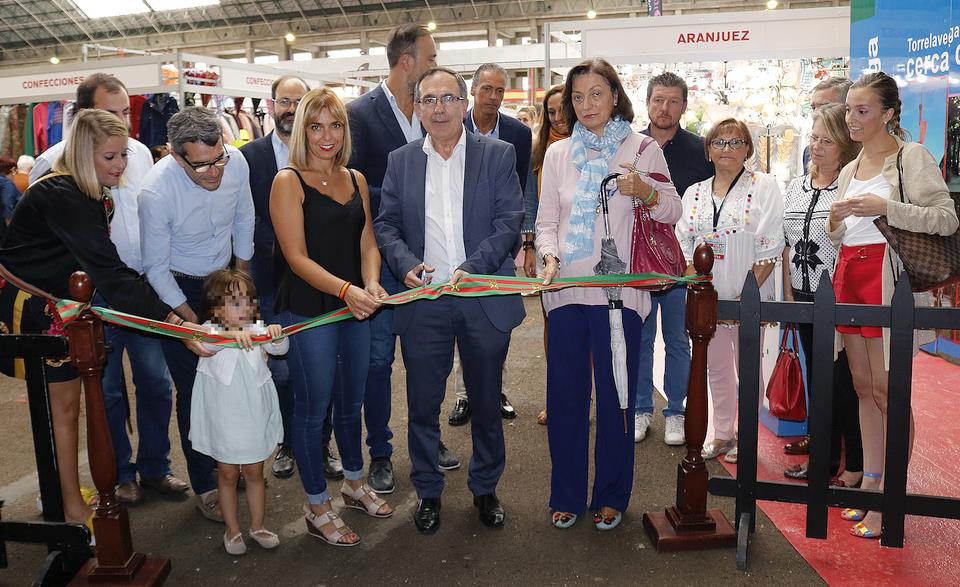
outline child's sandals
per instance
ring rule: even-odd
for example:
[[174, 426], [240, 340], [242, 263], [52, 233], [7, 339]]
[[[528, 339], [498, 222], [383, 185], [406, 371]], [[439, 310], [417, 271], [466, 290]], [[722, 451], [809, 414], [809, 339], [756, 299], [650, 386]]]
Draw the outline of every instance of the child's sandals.
[[242, 533], [238, 532], [235, 536], [229, 537], [225, 532], [223, 539], [224, 546], [227, 553], [234, 556], [239, 556], [244, 554], [248, 551], [243, 539]]
[[369, 486], [365, 484], [356, 489], [351, 488], [345, 480], [340, 489], [344, 503], [347, 508], [358, 509], [371, 516], [377, 518], [387, 518], [393, 515], [394, 512], [385, 501], [376, 494]]
[[280, 543], [278, 535], [264, 528], [254, 530], [251, 528], [248, 532], [248, 536], [253, 540], [261, 547], [265, 549], [272, 549], [277, 547]]
[[[316, 514], [310, 510], [309, 506], [304, 506], [306, 526], [309, 534], [333, 546], [346, 547], [350, 547], [357, 546], [360, 542], [359, 536], [353, 541], [344, 540], [346, 537], [354, 533], [352, 531], [332, 509], [322, 514]], [[334, 530], [328, 533], [321, 529], [328, 524], [333, 524]]]

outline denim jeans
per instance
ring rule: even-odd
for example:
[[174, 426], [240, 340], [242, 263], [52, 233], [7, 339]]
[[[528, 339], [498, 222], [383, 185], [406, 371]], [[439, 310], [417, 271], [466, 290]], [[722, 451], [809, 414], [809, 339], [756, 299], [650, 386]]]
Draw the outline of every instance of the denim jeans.
[[[293, 451], [299, 467], [301, 479], [309, 504], [322, 504], [330, 499], [324, 474], [323, 447], [322, 437], [330, 402], [334, 402], [334, 429], [345, 475], [348, 480], [363, 479], [363, 458], [361, 442], [361, 410], [370, 360], [370, 324], [366, 321], [349, 320], [303, 331], [290, 338], [290, 349], [287, 356], [294, 401], [291, 436]], [[289, 325], [309, 318], [286, 311], [279, 315], [281, 324]], [[338, 369], [338, 362], [342, 385], [335, 385]]]
[[[173, 401], [172, 383], [163, 353], [160, 338], [142, 334], [127, 329], [105, 326], [104, 332], [107, 349], [107, 361], [103, 373], [102, 392], [115, 455], [119, 485], [136, 480], [138, 472], [141, 479], [154, 480], [171, 473], [169, 454], [170, 450], [169, 427]], [[125, 349], [131, 366], [136, 396], [136, 428], [139, 439], [136, 462], [132, 463], [132, 448], [125, 424], [130, 415], [122, 358]]]
[[[364, 419], [367, 431], [366, 443], [369, 449], [370, 458], [391, 458], [393, 450], [390, 440], [394, 437], [389, 425], [391, 414], [392, 391], [391, 386], [392, 366], [395, 357], [397, 337], [394, 333], [393, 322], [394, 311], [392, 307], [384, 306], [369, 320], [371, 344], [369, 369], [364, 397]], [[400, 285], [387, 265], [383, 264], [381, 270], [381, 285], [390, 295], [400, 291]]]
[[643, 324], [639, 369], [637, 380], [635, 413], [653, 413], [653, 353], [657, 330], [657, 315], [659, 307], [663, 326], [663, 336], [666, 353], [664, 376], [664, 388], [667, 398], [667, 404], [663, 412], [664, 417], [683, 415], [685, 411], [684, 404], [687, 392], [691, 359], [690, 343], [685, 325], [686, 286], [676, 286], [661, 292], [651, 292], [651, 309]]

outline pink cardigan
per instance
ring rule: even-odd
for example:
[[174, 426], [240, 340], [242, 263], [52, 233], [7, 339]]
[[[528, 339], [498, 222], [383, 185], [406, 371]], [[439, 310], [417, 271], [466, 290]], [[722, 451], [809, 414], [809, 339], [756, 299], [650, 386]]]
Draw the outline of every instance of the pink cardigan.
[[[594, 237], [594, 253], [590, 258], [567, 264], [564, 259], [564, 245], [577, 182], [580, 175], [573, 164], [571, 138], [552, 143], [545, 154], [539, 205], [536, 223], [536, 245], [540, 258], [547, 254], [555, 255], [561, 262], [559, 277], [594, 276], [594, 265], [599, 261], [601, 244], [604, 233], [602, 213], [597, 215]], [[634, 215], [631, 198], [614, 191], [609, 202], [611, 234], [615, 239], [620, 258], [629, 264]], [[543, 293], [543, 301], [546, 311], [570, 304], [595, 305], [607, 305], [607, 298], [602, 288], [569, 288], [560, 291]], [[675, 224], [682, 214], [682, 204], [674, 186], [658, 184], [659, 204], [651, 210], [651, 217], [659, 222]], [[608, 167], [610, 173], [626, 173], [620, 163], [633, 163], [644, 136], [633, 132], [622, 143]], [[654, 140], [644, 150], [636, 167], [642, 171], [670, 174], [661, 149]], [[636, 312], [645, 319], [650, 309], [650, 295], [645, 291], [633, 288], [622, 288], [623, 306]], [[652, 181], [643, 176], [645, 183]]]

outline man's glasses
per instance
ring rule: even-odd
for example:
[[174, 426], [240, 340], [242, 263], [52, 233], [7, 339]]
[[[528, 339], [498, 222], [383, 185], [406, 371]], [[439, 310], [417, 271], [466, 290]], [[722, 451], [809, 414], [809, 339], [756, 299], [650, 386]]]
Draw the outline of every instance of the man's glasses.
[[435, 106], [439, 103], [445, 107], [450, 105], [457, 101], [463, 101], [464, 97], [456, 96], [451, 94], [447, 94], [439, 97], [427, 96], [422, 98], [417, 102], [422, 105]]
[[225, 149], [222, 155], [213, 161], [195, 164], [183, 157], [184, 161], [192, 168], [194, 172], [201, 174], [205, 173], [213, 167], [224, 168], [228, 163], [230, 156]]
[[721, 139], [716, 139], [710, 142], [710, 144], [714, 149], [722, 151], [728, 146], [732, 150], [740, 150], [746, 143], [745, 139], [736, 138], [731, 140]]
[[292, 106], [297, 107], [301, 101], [300, 99], [294, 100], [287, 98], [281, 98], [273, 101], [276, 106], [280, 106], [282, 108], [287, 109]]

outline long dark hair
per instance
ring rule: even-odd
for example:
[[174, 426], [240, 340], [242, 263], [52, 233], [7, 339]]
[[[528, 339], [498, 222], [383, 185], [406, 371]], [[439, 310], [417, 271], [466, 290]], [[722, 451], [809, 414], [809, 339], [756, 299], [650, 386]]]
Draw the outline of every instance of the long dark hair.
[[545, 152], [547, 148], [552, 127], [548, 113], [548, 104], [551, 97], [562, 93], [564, 88], [561, 83], [550, 88], [545, 94], [543, 99], [539, 132], [533, 153], [531, 169], [536, 170], [540, 169], [542, 165]]

